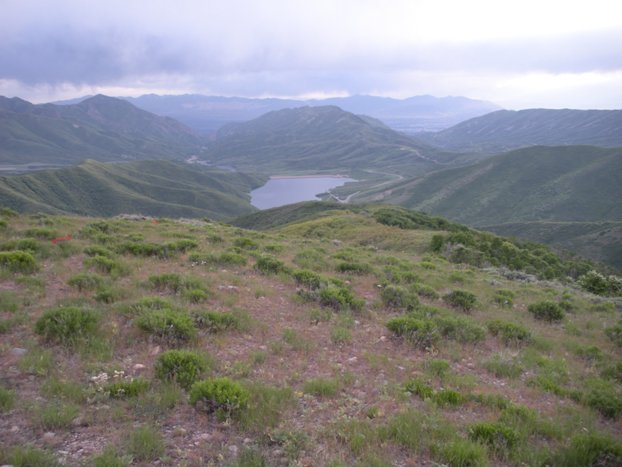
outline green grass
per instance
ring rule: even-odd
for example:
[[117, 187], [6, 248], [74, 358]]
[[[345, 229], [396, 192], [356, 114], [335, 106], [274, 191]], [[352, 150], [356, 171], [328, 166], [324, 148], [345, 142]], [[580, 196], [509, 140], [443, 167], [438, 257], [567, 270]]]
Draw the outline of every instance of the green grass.
[[130, 432], [127, 438], [127, 451], [135, 460], [145, 462], [158, 460], [164, 454], [165, 450], [165, 444], [162, 435], [154, 428], [147, 426], [140, 427]]
[[303, 386], [303, 392], [319, 397], [332, 397], [336, 396], [340, 389], [341, 385], [340, 381], [334, 378], [314, 378], [306, 381]]

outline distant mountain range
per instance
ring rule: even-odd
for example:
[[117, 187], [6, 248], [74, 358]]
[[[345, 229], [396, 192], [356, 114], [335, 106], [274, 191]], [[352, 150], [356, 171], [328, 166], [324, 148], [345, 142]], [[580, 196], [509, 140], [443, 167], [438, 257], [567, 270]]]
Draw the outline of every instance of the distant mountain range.
[[496, 153], [522, 147], [538, 145], [589, 145], [607, 147], [622, 147], [622, 110], [573, 110], [530, 109], [518, 111], [501, 110], [471, 119], [439, 132], [422, 134], [417, 137], [433, 145], [452, 151]]
[[172, 217], [208, 217], [216, 219], [228, 218], [256, 211], [250, 204], [249, 192], [265, 183], [267, 178], [239, 173], [215, 171], [181, 162], [165, 161], [138, 161], [122, 163], [103, 163], [90, 160], [73, 167], [0, 178], [0, 206], [7, 206], [21, 212], [44, 212], [58, 214], [74, 214], [96, 216], [111, 216], [123, 213], [133, 213], [146, 215]]
[[457, 155], [444, 153], [401, 133], [392, 130], [377, 120], [347, 112], [335, 106], [322, 106], [280, 110], [271, 112], [249, 122], [228, 124], [221, 128], [206, 148], [205, 157], [211, 163], [231, 165], [242, 171], [261, 171], [268, 173], [295, 171], [311, 171], [316, 172], [366, 170], [393, 171], [397, 173], [419, 173], [442, 167]]
[[[381, 120], [390, 127], [396, 130], [405, 132], [434, 131], [447, 128], [459, 122], [497, 110], [502, 108], [493, 103], [461, 97], [451, 97], [417, 96], [404, 99], [397, 99], [373, 96], [357, 96], [307, 100], [268, 98], [264, 99], [254, 98], [208, 96], [194, 94], [180, 95], [160, 95], [150, 94], [134, 98], [123, 98], [136, 106], [155, 114], [172, 117], [199, 132], [205, 134], [211, 134], [227, 123], [248, 121], [272, 111], [305, 106], [322, 106], [333, 105], [351, 113], [368, 115]], [[75, 104], [85, 98], [56, 102], [62, 104]]]
[[26, 164], [36, 162], [51, 164], [72, 164], [89, 158], [106, 161], [152, 159], [165, 159], [182, 160], [201, 151], [202, 141], [190, 128], [170, 118], [158, 116], [137, 108], [124, 100], [98, 95], [73, 105], [33, 104], [18, 98], [0, 97], [0, 164]]

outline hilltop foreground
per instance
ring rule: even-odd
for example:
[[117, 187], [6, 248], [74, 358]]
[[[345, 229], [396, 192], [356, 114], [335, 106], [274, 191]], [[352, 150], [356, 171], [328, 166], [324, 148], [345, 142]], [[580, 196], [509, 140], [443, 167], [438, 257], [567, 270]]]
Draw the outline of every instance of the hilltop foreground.
[[562, 261], [544, 247], [513, 242], [402, 208], [304, 203], [254, 214], [236, 223], [267, 230], [259, 232], [213, 222], [132, 217], [108, 219], [3, 213], [0, 234], [0, 465], [198, 465], [277, 466], [500, 465], [613, 466], [622, 464], [622, 337], [621, 304], [619, 279], [591, 272], [587, 263]]

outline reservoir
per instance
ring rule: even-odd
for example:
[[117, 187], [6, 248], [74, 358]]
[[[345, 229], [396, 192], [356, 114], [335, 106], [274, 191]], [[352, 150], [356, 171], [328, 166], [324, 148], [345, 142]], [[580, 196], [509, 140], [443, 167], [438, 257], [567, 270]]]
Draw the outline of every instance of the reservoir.
[[335, 176], [322, 176], [280, 177], [276, 176], [271, 178], [265, 185], [251, 192], [251, 204], [260, 209], [267, 209], [303, 201], [316, 200], [320, 199], [315, 195], [324, 193], [333, 188], [338, 187], [355, 180], [350, 178]]

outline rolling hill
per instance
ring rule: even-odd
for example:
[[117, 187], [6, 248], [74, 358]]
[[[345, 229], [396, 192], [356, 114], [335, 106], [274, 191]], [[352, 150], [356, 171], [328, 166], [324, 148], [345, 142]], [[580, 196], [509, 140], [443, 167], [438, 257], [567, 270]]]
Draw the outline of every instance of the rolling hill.
[[[622, 149], [584, 146], [562, 146], [558, 147], [535, 147], [516, 150], [487, 159], [471, 166], [442, 170], [423, 177], [409, 179], [354, 197], [360, 201], [384, 201], [444, 216], [456, 221], [483, 228], [491, 226], [491, 230], [507, 235], [514, 235], [562, 247], [582, 252], [588, 256], [618, 266], [622, 258], [618, 234], [603, 233], [598, 242], [592, 242], [585, 232], [585, 223], [622, 221]], [[556, 226], [552, 232], [561, 232], [559, 223], [563, 223], [564, 236], [543, 235], [543, 228], [551, 223]]]
[[419, 137], [430, 143], [448, 150], [467, 152], [481, 152], [494, 153], [527, 146], [542, 145], [590, 145], [608, 147], [622, 147], [622, 110], [580, 110], [564, 109], [560, 110], [544, 109], [529, 109], [519, 111], [501, 110], [468, 120], [438, 132], [419, 135]]
[[202, 141], [189, 128], [170, 118], [158, 116], [137, 108], [124, 100], [98, 95], [73, 105], [55, 105], [51, 104], [35, 105], [21, 99], [0, 97], [0, 164], [26, 164], [30, 163], [63, 164], [75, 163], [89, 158], [104, 161], [155, 159], [165, 159], [180, 160], [201, 151]]
[[357, 169], [392, 170], [402, 173], [415, 173], [440, 167], [456, 155], [444, 154], [403, 134], [393, 131], [376, 120], [346, 112], [334, 106], [288, 109], [271, 112], [248, 122], [227, 124], [216, 133], [216, 138], [208, 144], [204, 157], [213, 163], [228, 164], [245, 171], [258, 170], [273, 173], [277, 171], [350, 172]]
[[[204, 134], [211, 134], [226, 123], [248, 121], [271, 111], [304, 106], [318, 106], [335, 105], [349, 112], [373, 116], [381, 120], [395, 130], [409, 132], [428, 130], [433, 131], [443, 129], [465, 120], [500, 109], [497, 105], [488, 102], [459, 97], [416, 96], [404, 99], [396, 99], [374, 96], [358, 95], [346, 97], [304, 100], [269, 98], [262, 99], [235, 97], [209, 96], [193, 94], [181, 95], [160, 95], [151, 94], [133, 98], [124, 98], [135, 106], [156, 114], [171, 117]], [[82, 98], [58, 103], [79, 103]]]
[[180, 217], [207, 217], [219, 219], [250, 213], [255, 210], [250, 204], [249, 192], [266, 181], [258, 176], [209, 170], [195, 165], [170, 161], [138, 161], [123, 163], [104, 163], [90, 160], [74, 167], [37, 172], [32, 174], [7, 177], [0, 177], [0, 205], [12, 208], [20, 212], [39, 212], [107, 216], [111, 216], [123, 213], [132, 213], [155, 216]]

